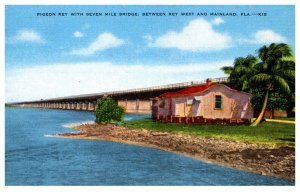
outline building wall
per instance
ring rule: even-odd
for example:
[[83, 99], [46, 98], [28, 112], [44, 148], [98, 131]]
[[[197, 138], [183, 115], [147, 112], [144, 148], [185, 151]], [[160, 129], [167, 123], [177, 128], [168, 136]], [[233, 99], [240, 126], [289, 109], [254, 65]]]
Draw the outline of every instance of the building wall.
[[[224, 85], [217, 84], [207, 91], [206, 91], [201, 94], [203, 97], [203, 102], [200, 103], [203, 104], [201, 108], [201, 114], [202, 112], [204, 118], [213, 118], [211, 119], [220, 118], [234, 118], [251, 119], [253, 116], [253, 109], [252, 109], [250, 100], [251, 98], [250, 94], [245, 93], [234, 90]], [[215, 96], [217, 95], [221, 95], [222, 97], [222, 109], [215, 109]]]
[[118, 105], [124, 108], [126, 113], [138, 113], [151, 114], [151, 101], [149, 100], [119, 100], [118, 103]]
[[170, 99], [165, 99], [163, 100], [159, 100], [154, 107], [155, 107], [159, 108], [157, 110], [159, 115], [170, 115], [169, 109], [170, 103]]
[[[274, 110], [274, 118], [283, 117], [287, 117], [288, 116], [287, 111], [281, 110]], [[266, 111], [264, 116], [268, 118], [271, 116], [271, 111], [268, 110]]]
[[[226, 86], [221, 84], [216, 84], [208, 90], [204, 92], [191, 96], [181, 97], [166, 98], [157, 101], [153, 107], [154, 109], [158, 108], [158, 115], [187, 116], [202, 116], [209, 119], [224, 118], [230, 119], [234, 118], [251, 119], [253, 116], [253, 110], [251, 106], [250, 99], [251, 98], [250, 94], [245, 93], [233, 90]], [[222, 95], [222, 109], [215, 109], [215, 95]], [[192, 99], [196, 98], [193, 96], [202, 96], [200, 102]], [[187, 104], [187, 100], [193, 100], [192, 104]], [[160, 104], [164, 102], [164, 105], [160, 105]], [[156, 113], [152, 115], [157, 115]]]

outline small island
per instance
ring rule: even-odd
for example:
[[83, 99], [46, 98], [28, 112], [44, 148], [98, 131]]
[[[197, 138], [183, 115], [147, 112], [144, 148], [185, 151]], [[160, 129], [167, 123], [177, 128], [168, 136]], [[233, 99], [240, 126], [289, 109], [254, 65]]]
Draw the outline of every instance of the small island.
[[[201, 125], [166, 124], [162, 122], [156, 122], [147, 118], [146, 120], [138, 120], [130, 121], [121, 126], [110, 124], [82, 124], [71, 127], [81, 132], [57, 134], [52, 136], [59, 137], [77, 139], [84, 139], [101, 140], [117, 142], [154, 148], [179, 154], [205, 161], [239, 169], [255, 173], [294, 180], [295, 178], [295, 152], [294, 143], [287, 138], [282, 138], [282, 142], [279, 141], [282, 134], [287, 136], [293, 133], [294, 129], [294, 124], [263, 122], [260, 127], [240, 126]], [[252, 135], [249, 134], [250, 132], [257, 133]], [[272, 134], [268, 133], [272, 130]]]

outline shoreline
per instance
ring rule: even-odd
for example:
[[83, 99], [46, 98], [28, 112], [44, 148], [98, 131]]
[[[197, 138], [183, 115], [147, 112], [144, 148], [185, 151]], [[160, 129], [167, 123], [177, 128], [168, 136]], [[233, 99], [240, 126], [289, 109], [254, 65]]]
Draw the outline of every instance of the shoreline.
[[108, 124], [99, 124], [87, 122], [64, 125], [64, 127], [68, 127], [79, 131], [80, 132], [62, 133], [47, 136], [53, 137], [75, 139], [110, 141], [115, 142], [139, 146], [153, 148], [181, 155], [206, 162], [241, 170], [253, 173], [285, 179], [291, 180], [295, 180], [295, 148], [289, 147], [280, 147], [258, 144], [239, 142], [228, 140], [183, 135], [165, 132], [152, 131], [144, 129], [129, 128]]

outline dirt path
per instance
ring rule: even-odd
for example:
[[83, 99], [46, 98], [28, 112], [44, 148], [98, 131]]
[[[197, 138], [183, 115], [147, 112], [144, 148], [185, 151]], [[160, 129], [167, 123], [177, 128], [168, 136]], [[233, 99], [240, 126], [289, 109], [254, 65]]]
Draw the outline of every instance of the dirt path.
[[284, 120], [274, 119], [264, 119], [268, 122], [273, 122], [282, 123], [295, 124], [295, 121]]
[[264, 175], [274, 176], [287, 179], [295, 179], [295, 149], [290, 147], [275, 147], [264, 145], [255, 144], [216, 139], [212, 138], [196, 137], [186, 135], [182, 135], [164, 132], [159, 132], [142, 129], [133, 129], [111, 125], [87, 124], [75, 126], [76, 129], [81, 131], [77, 133], [68, 133], [51, 135], [57, 137], [83, 139], [106, 140], [124, 143], [156, 148], [177, 153], [197, 159], [219, 164]]

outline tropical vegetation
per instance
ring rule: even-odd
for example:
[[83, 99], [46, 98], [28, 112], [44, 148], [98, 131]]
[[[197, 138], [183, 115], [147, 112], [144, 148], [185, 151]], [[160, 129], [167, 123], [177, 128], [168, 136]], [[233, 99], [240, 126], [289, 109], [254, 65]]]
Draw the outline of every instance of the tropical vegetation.
[[258, 57], [249, 54], [247, 57], [240, 57], [235, 59], [233, 66], [228, 66], [221, 68], [225, 73], [229, 75], [228, 81], [234, 88], [251, 93], [253, 96], [251, 101], [255, 109], [260, 109], [260, 113], [252, 125], [253, 126], [257, 126], [263, 119], [266, 109], [274, 110], [275, 109], [290, 109], [294, 106], [295, 102], [295, 62], [293, 52], [289, 45], [283, 43], [277, 44], [273, 43], [268, 46], [261, 47], [258, 51]]
[[106, 97], [97, 101], [95, 113], [96, 119], [95, 121], [98, 123], [110, 123], [119, 122], [123, 120], [124, 113], [124, 109], [122, 107], [118, 106], [117, 102], [116, 102], [110, 97]]

